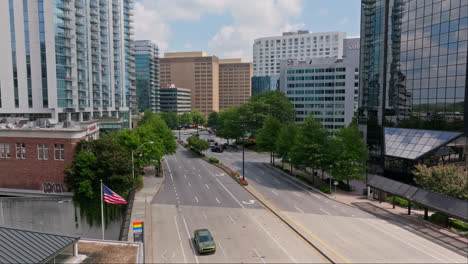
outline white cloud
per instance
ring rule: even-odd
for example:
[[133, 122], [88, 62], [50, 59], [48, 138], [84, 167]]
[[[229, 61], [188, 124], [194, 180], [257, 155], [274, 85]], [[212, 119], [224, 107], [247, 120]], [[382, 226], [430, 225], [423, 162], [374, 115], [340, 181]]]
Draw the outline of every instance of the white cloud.
[[293, 18], [300, 17], [304, 0], [176, 0], [143, 0], [135, 4], [136, 36], [140, 39], [150, 39], [159, 44], [162, 50], [167, 49], [167, 44], [172, 34], [170, 26], [171, 21], [199, 21], [203, 15], [215, 14], [217, 15], [230, 14], [233, 19], [232, 25], [222, 25], [220, 29], [207, 43], [206, 51], [222, 58], [235, 57], [240, 57], [247, 61], [252, 60], [252, 45], [255, 38], [278, 35], [283, 31], [293, 31], [304, 27], [304, 23], [291, 23]]

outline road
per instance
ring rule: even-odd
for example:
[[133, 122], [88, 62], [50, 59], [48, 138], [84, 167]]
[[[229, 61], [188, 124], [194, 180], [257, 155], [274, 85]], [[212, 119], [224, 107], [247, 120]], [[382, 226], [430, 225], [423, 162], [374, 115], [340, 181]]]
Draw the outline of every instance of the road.
[[[152, 201], [153, 259], [147, 262], [164, 263], [203, 263], [207, 262], [216, 263], [264, 263], [279, 262], [283, 263], [300, 262], [322, 263], [326, 260], [296, 234], [255, 201], [244, 189], [221, 170], [194, 156], [180, 146], [175, 155], [167, 156], [164, 163], [166, 175], [163, 186]], [[217, 253], [210, 255], [200, 255], [195, 251], [192, 239], [194, 230], [200, 228], [208, 228], [212, 234], [217, 245]]]
[[[269, 155], [264, 155], [249, 151], [245, 155], [245, 176], [249, 184], [284, 214], [298, 225], [304, 233], [316, 243], [320, 245], [339, 262], [369, 263], [384, 262], [437, 263], [467, 263], [466, 253], [446, 245], [443, 242], [426, 237], [416, 230], [410, 228], [403, 223], [380, 218], [356, 208], [335, 201], [290, 179], [285, 177], [275, 170], [264, 166], [264, 162], [269, 162]], [[228, 150], [222, 153], [206, 152], [207, 156], [216, 158], [242, 175], [242, 151], [236, 151]], [[209, 137], [215, 138], [202, 131], [199, 136], [205, 139]], [[216, 138], [217, 142], [223, 143], [223, 140]], [[184, 140], [190, 135], [182, 135]]]

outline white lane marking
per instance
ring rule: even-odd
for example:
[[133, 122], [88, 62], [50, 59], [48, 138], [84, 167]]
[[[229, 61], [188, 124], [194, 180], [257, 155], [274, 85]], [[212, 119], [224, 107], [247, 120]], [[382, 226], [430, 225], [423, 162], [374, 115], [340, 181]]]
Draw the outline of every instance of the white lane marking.
[[293, 194], [298, 197], [301, 197], [301, 195], [295, 192]]
[[215, 198], [218, 203], [219, 205], [220, 203], [220, 202], [217, 197]]
[[191, 187], [191, 183], [189, 182], [188, 181], [188, 186]]
[[199, 262], [196, 251], [193, 246], [192, 240], [186, 221], [184, 215], [182, 215], [182, 219], [184, 223], [187, 234], [190, 240], [190, 246], [193, 251], [195, 258], [197, 263], [199, 263]]
[[184, 173], [184, 178], [186, 178], [186, 175]]
[[[278, 241], [273, 237], [271, 233], [266, 230], [264, 226], [255, 218], [243, 210], [243, 213], [246, 215], [259, 225], [263, 230], [277, 245], [288, 257], [292, 262], [297, 263], [297, 262], [294, 257], [292, 257]], [[215, 178], [216, 180], [231, 197], [244, 209], [246, 209], [245, 208], [239, 200], [225, 187], [225, 185], [220, 182], [219, 179]], [[214, 177], [214, 175], [210, 170], [210, 172]]]
[[321, 208], [320, 209], [320, 210], [328, 215], [332, 215], [330, 213]]
[[230, 216], [232, 215], [228, 215], [228, 216], [233, 224], [236, 224], [235, 220]]
[[254, 178], [256, 182], [257, 181], [258, 183], [262, 183], [262, 181], [257, 178]]
[[254, 248], [254, 251], [256, 254], [260, 259], [263, 263], [266, 263], [263, 258], [263, 256], [262, 258], [258, 251]]
[[383, 232], [399, 241], [404, 243], [426, 254], [442, 262], [447, 263], [446, 261], [433, 255], [430, 253], [420, 248], [419, 248], [412, 244], [406, 241], [406, 237], [405, 240], [401, 239], [397, 236], [392, 234], [392, 233], [387, 231], [382, 228], [379, 227], [374, 224], [373, 224], [368, 221], [362, 219], [358, 219], [361, 221], [373, 227], [374, 228]]
[[164, 161], [166, 162], [166, 166], [167, 166], [170, 173], [171, 173], [171, 169], [167, 161], [167, 159]]
[[177, 222], [176, 215], [174, 215], [174, 220], [177, 232], [179, 239], [179, 241], [180, 245], [184, 260], [184, 263], [187, 263], [185, 253], [183, 247], [182, 241], [180, 233]]
[[279, 194], [273, 190], [272, 191], [275, 195], [279, 196]]
[[197, 195], [196, 197], [195, 195], [195, 199], [198, 204], [199, 202]]
[[296, 206], [295, 205], [295, 209], [296, 209], [302, 213], [304, 213], [304, 211], [303, 211], [299, 208]]
[[[429, 250], [429, 252], [432, 252], [436, 254], [449, 260], [448, 262], [451, 263], [460, 263], [455, 260], [452, 259], [448, 256], [446, 256], [441, 253], [437, 250], [432, 249], [425, 245], [424, 245], [420, 242], [405, 236], [405, 240], [407, 241], [411, 241], [420, 246]], [[373, 219], [374, 225], [379, 226], [383, 229], [385, 229], [391, 233], [393, 233], [383, 224], [385, 223], [377, 223], [377, 221]], [[391, 228], [396, 229], [400, 229], [400, 227], [398, 227], [391, 225]], [[404, 228], [402, 228], [406, 230], [408, 229]], [[370, 220], [369, 221], [370, 223]]]
[[280, 184], [280, 183], [277, 179], [273, 179], [274, 182], [278, 184]]
[[203, 177], [199, 174], [197, 175], [201, 178]]
[[168, 262], [168, 260], [165, 256], [165, 255], [167, 252], [167, 250], [165, 250], [161, 255], [162, 258], [167, 262]]
[[226, 254], [220, 242], [217, 242], [218, 245], [222, 252], [225, 257], [226, 255]]
[[202, 211], [202, 214], [206, 221], [208, 218], [206, 215], [204, 211]]
[[[297, 183], [289, 179], [288, 179], [284, 176], [279, 176], [283, 179], [304, 190], [316, 197], [316, 198], [321, 199], [323, 198], [313, 192], [309, 190], [308, 190]], [[274, 170], [271, 171], [275, 173], [274, 174], [280, 175], [278, 174], [280, 173]]]
[[210, 189], [208, 185], [206, 183], [205, 185], [207, 189]]

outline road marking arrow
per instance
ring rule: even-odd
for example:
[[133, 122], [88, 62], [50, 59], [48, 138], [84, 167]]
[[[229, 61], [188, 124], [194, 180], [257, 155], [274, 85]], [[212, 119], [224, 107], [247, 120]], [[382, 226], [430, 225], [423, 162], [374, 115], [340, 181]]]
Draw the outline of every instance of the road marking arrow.
[[252, 204], [256, 201], [254, 200], [249, 200], [248, 202], [242, 201], [243, 204]]

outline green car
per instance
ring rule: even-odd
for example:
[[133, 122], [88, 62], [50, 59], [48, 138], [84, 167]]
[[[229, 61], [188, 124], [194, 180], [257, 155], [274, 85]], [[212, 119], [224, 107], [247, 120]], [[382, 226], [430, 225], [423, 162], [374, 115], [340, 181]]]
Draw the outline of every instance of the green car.
[[197, 247], [197, 249], [200, 254], [207, 253], [214, 253], [216, 250], [216, 246], [210, 233], [207, 229], [199, 229], [194, 231], [194, 240]]

